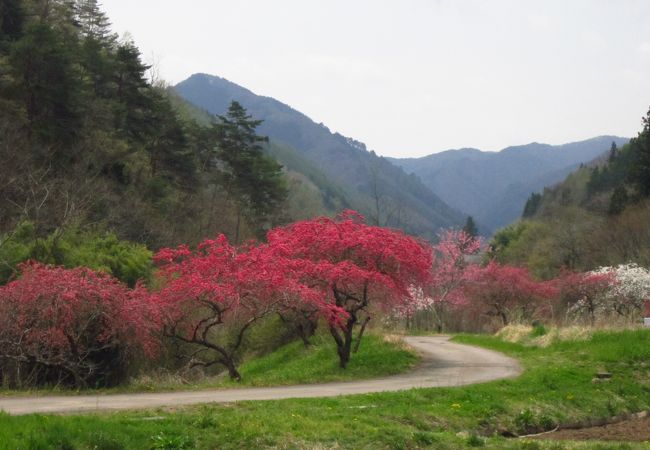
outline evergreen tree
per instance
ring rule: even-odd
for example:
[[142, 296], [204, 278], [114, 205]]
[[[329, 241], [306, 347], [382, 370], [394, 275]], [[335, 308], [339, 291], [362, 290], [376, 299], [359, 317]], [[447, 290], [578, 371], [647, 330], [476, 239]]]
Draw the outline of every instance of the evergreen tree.
[[609, 155], [608, 160], [609, 163], [613, 163], [616, 159], [618, 155], [619, 151], [617, 146], [615, 142], [612, 142]]
[[117, 38], [110, 28], [111, 24], [107, 16], [101, 10], [101, 4], [96, 0], [76, 0], [76, 14], [81, 33], [84, 38], [99, 42], [107, 46], [111, 46], [116, 43]]
[[633, 155], [633, 162], [629, 176], [630, 180], [636, 187], [639, 193], [643, 197], [650, 196], [650, 109], [647, 115], [643, 120], [644, 127], [637, 137], [631, 140], [630, 144]]
[[522, 216], [524, 218], [528, 218], [533, 217], [536, 213], [540, 205], [542, 199], [542, 195], [538, 193], [532, 193], [525, 205], [524, 210]]
[[157, 92], [152, 90], [149, 94], [151, 98], [151, 109], [146, 111], [147, 123], [156, 125], [148, 130], [149, 136], [145, 148], [149, 156], [151, 171], [153, 176], [159, 176], [174, 182], [179, 186], [186, 188], [191, 188], [195, 181], [196, 167], [194, 156], [189, 148], [189, 141], [185, 130], [168, 100]]
[[57, 153], [70, 142], [79, 126], [79, 88], [77, 84], [78, 78], [74, 57], [75, 46], [63, 39], [61, 34], [46, 22], [35, 22], [27, 25], [23, 37], [12, 46], [9, 60], [14, 74], [13, 78], [16, 82], [11, 90], [13, 96], [21, 101], [33, 132], [47, 142], [59, 142]]
[[477, 237], [478, 235], [478, 230], [475, 222], [472, 216], [468, 216], [465, 224], [463, 228], [463, 231], [468, 235], [472, 237]]
[[132, 42], [127, 40], [118, 46], [115, 56], [115, 67], [113, 73], [113, 90], [112, 95], [116, 102], [115, 112], [116, 116], [116, 125], [129, 140], [136, 142], [142, 142], [146, 140], [146, 134], [142, 131], [154, 129], [157, 125], [154, 120], [149, 120], [146, 113], [151, 107], [152, 98], [148, 94], [151, 88], [146, 80], [146, 72], [149, 67], [142, 62], [140, 51]]
[[596, 166], [591, 170], [589, 179], [587, 183], [587, 191], [588, 197], [595, 193], [600, 189], [602, 182], [602, 177], [600, 167]]
[[[243, 213], [259, 234], [263, 232], [270, 215], [287, 197], [287, 188], [285, 180], [282, 174], [282, 166], [263, 153], [263, 148], [262, 144], [267, 142], [269, 138], [256, 135], [256, 129], [262, 122], [251, 117], [242, 105], [233, 100], [225, 116], [218, 116], [221, 122], [215, 125], [219, 151], [218, 152], [219, 159], [225, 163], [227, 183], [230, 187], [230, 191], [235, 194], [236, 200], [239, 207], [239, 217]], [[238, 217], [237, 226], [235, 232], [235, 240], [238, 241], [240, 236], [240, 218]]]
[[628, 202], [628, 196], [627, 191], [625, 187], [620, 184], [613, 192], [611, 196], [608, 211], [608, 215], [617, 215], [621, 213], [625, 208]]
[[2, 0], [0, 3], [0, 46], [3, 40], [15, 40], [20, 36], [25, 18], [25, 13], [21, 0]]

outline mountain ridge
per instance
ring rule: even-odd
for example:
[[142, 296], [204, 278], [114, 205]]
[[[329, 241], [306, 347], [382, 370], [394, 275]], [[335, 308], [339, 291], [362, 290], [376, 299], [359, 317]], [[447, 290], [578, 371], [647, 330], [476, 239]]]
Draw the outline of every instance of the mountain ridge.
[[389, 158], [390, 161], [419, 176], [428, 187], [448, 204], [473, 217], [492, 231], [509, 224], [520, 216], [529, 195], [561, 181], [572, 171], [608, 151], [613, 141], [620, 147], [630, 140], [617, 136], [603, 135], [585, 140], [558, 145], [552, 145], [535, 142], [523, 145], [509, 146], [497, 152], [488, 152], [470, 148], [448, 150], [418, 158]]
[[212, 114], [222, 115], [233, 100], [240, 102], [252, 116], [263, 121], [258, 130], [259, 134], [269, 136], [272, 140], [290, 146], [319, 168], [329, 179], [341, 186], [350, 202], [350, 206], [368, 216], [371, 222], [381, 225], [401, 228], [410, 233], [434, 240], [439, 229], [462, 225], [465, 218], [462, 213], [449, 206], [436, 195], [416, 176], [408, 174], [400, 167], [394, 165], [387, 159], [367, 150], [365, 144], [336, 132], [321, 124], [315, 122], [303, 113], [272, 97], [258, 96], [251, 91], [223, 78], [206, 74], [195, 74], [174, 87], [175, 91], [186, 100]]

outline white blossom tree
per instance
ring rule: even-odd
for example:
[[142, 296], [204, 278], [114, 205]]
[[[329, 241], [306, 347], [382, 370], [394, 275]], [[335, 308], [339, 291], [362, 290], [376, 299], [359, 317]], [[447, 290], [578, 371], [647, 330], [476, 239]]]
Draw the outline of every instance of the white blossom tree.
[[603, 296], [602, 300], [604, 308], [610, 312], [615, 312], [622, 316], [630, 316], [638, 313], [643, 310], [645, 304], [650, 298], [650, 270], [633, 263], [629, 263], [613, 267], [602, 267], [592, 272], [595, 274], [612, 274], [617, 282], [611, 284]]

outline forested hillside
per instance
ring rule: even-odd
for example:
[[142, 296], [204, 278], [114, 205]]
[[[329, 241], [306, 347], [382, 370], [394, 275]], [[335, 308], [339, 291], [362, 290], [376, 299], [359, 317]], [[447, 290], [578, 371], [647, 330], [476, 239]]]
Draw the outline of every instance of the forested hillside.
[[626, 144], [628, 139], [612, 136], [602, 136], [588, 140], [557, 146], [535, 143], [519, 146], [509, 147], [499, 152], [486, 152], [475, 149], [450, 150], [419, 158], [390, 159], [394, 163], [419, 176], [428, 187], [449, 205], [473, 217], [485, 228], [483, 232], [491, 232], [510, 223], [519, 217], [527, 199], [530, 194], [561, 181], [581, 164], [590, 161], [606, 152], [613, 141], [619, 146]]
[[[127, 270], [116, 266], [146, 264], [148, 250], [185, 242], [192, 243], [224, 231], [234, 242], [261, 235], [273, 225], [346, 206], [334, 186], [326, 199], [319, 192], [327, 187], [325, 179], [318, 186], [304, 175], [285, 170], [269, 154], [280, 154], [285, 150], [270, 142], [257, 131], [261, 122], [235, 103], [218, 118], [203, 115], [165, 88], [148, 81], [148, 68], [132, 40], [119, 38], [111, 31], [110, 22], [94, 0], [65, 1], [61, 0], [5, 0], [0, 3], [0, 199], [0, 260], [5, 280], [17, 262], [30, 258], [72, 266], [82, 264], [115, 272]], [[127, 277], [130, 282], [145, 274], [145, 266]], [[128, 253], [133, 261], [126, 263]]]
[[425, 186], [416, 176], [408, 175], [401, 169], [366, 149], [364, 144], [331, 131], [322, 124], [317, 124], [303, 114], [272, 98], [259, 96], [244, 88], [219, 77], [202, 74], [196, 74], [174, 87], [176, 91], [187, 100], [213, 114], [222, 114], [233, 100], [240, 102], [254, 116], [264, 120], [260, 128], [261, 133], [266, 135], [283, 147], [283, 151], [274, 153], [280, 160], [292, 169], [292, 160], [299, 158], [318, 168], [329, 180], [339, 186], [349, 206], [362, 212], [376, 224], [402, 228], [408, 232], [434, 239], [439, 229], [462, 224], [465, 218], [457, 211], [451, 208]]
[[620, 147], [614, 142], [606, 154], [573, 172], [561, 183], [530, 196], [525, 206], [522, 220], [498, 232], [493, 241], [493, 255], [503, 262], [526, 265], [539, 276], [546, 278], [555, 276], [561, 268], [576, 270], [589, 270], [601, 266], [608, 266], [633, 262], [646, 267], [650, 264], [650, 141], [650, 114], [643, 119], [643, 129], [630, 143]]

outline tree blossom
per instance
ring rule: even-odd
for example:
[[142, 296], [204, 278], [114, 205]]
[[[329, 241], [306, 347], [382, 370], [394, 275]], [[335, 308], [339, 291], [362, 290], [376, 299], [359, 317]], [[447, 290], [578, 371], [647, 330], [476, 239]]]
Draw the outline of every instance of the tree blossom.
[[570, 314], [576, 314], [588, 317], [593, 324], [598, 315], [608, 311], [608, 306], [607, 293], [616, 282], [616, 278], [614, 273], [610, 271], [603, 271], [601, 272], [587, 272], [583, 273], [571, 272], [564, 272], [555, 282], [559, 288], [561, 297], [567, 307]]
[[523, 319], [530, 320], [535, 313], [550, 307], [551, 300], [557, 296], [558, 290], [554, 282], [543, 282], [535, 280], [526, 268], [503, 265], [493, 261], [485, 267], [477, 268], [471, 272], [472, 281], [467, 285], [471, 301], [483, 306], [487, 314], [499, 317], [504, 325], [508, 325], [514, 314], [518, 314]]
[[[429, 282], [432, 259], [431, 248], [426, 244], [395, 230], [366, 225], [362, 216], [352, 211], [347, 211], [336, 219], [322, 218], [294, 223], [286, 227], [275, 229], [268, 233], [269, 245], [277, 256], [298, 262], [300, 270], [293, 273], [304, 284], [318, 290], [328, 304], [336, 308], [333, 312], [344, 311], [345, 321], [339, 321], [340, 314], [332, 314], [328, 320], [330, 332], [336, 344], [341, 367], [346, 367], [350, 357], [353, 339], [359, 342], [370, 317], [370, 307], [392, 310], [413, 301], [411, 287], [420, 287]], [[353, 328], [359, 324], [361, 328], [357, 338], [353, 338]]]
[[603, 307], [607, 310], [625, 316], [638, 313], [642, 311], [646, 302], [650, 299], [650, 271], [633, 263], [619, 265], [615, 267], [601, 267], [591, 273], [596, 274], [612, 274], [616, 281], [610, 285], [603, 298]]
[[189, 356], [190, 364], [208, 367], [217, 364], [225, 366], [231, 378], [239, 380], [241, 377], [237, 369], [238, 352], [250, 327], [257, 321], [268, 314], [286, 309], [295, 302], [301, 302], [314, 308], [334, 322], [342, 320], [339, 315], [344, 313], [326, 302], [321, 292], [301, 283], [303, 268], [299, 261], [284, 258], [272, 251], [269, 246], [249, 244], [238, 247], [231, 246], [224, 235], [220, 235], [217, 239], [204, 241], [193, 251], [186, 246], [181, 246], [176, 249], [163, 249], [155, 255], [154, 260], [159, 265], [162, 288], [154, 295], [164, 312], [162, 324], [166, 335], [190, 345], [194, 350]]
[[476, 265], [469, 260], [481, 250], [482, 243], [480, 239], [471, 236], [464, 231], [450, 230], [440, 235], [438, 244], [433, 246], [433, 258], [431, 280], [424, 288], [412, 289], [413, 302], [409, 304], [409, 310], [403, 312], [406, 316], [418, 311], [429, 311], [433, 313], [438, 333], [442, 331], [445, 312], [452, 307], [459, 307], [467, 304], [466, 286]]
[[138, 354], [153, 355], [158, 347], [156, 323], [158, 312], [145, 289], [138, 284], [133, 290], [107, 274], [84, 268], [68, 269], [43, 265], [39, 263], [27, 263], [18, 267], [21, 273], [19, 278], [0, 288], [0, 372], [9, 375], [8, 371], [12, 366], [18, 372], [31, 373], [35, 383], [49, 382], [71, 384], [80, 387], [93, 383], [109, 384], [116, 381], [124, 358]]

